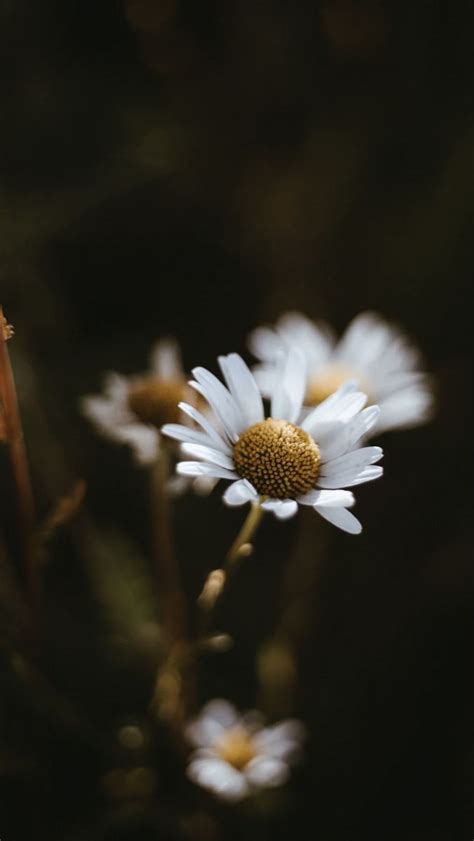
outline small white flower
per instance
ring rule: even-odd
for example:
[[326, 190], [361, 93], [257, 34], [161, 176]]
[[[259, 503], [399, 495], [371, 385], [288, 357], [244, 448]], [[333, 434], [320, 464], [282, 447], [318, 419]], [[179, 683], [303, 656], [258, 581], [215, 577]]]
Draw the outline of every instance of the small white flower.
[[264, 727], [260, 716], [256, 713], [248, 713], [241, 716], [229, 702], [217, 698], [205, 705], [200, 714], [186, 729], [187, 738], [196, 749], [191, 755], [187, 771], [189, 778], [195, 783], [211, 791], [219, 797], [231, 802], [237, 802], [260, 789], [277, 787], [287, 781], [291, 767], [298, 758], [305, 731], [303, 725], [298, 720], [285, 720], [274, 726]]
[[308, 374], [305, 402], [307, 406], [317, 405], [346, 380], [355, 379], [360, 387], [369, 395], [370, 401], [380, 406], [380, 416], [372, 432], [411, 427], [424, 423], [429, 419], [433, 408], [433, 398], [428, 376], [420, 371], [420, 355], [400, 331], [375, 314], [367, 312], [360, 314], [352, 321], [339, 341], [329, 326], [322, 322], [314, 323], [299, 313], [287, 313], [280, 318], [274, 328], [260, 326], [250, 335], [250, 349], [263, 364], [257, 368], [255, 374], [265, 396], [270, 394], [274, 375], [274, 363], [282, 352], [287, 352], [290, 347], [299, 347], [306, 358]]
[[291, 349], [287, 356], [280, 360], [271, 401], [271, 417], [265, 419], [261, 392], [252, 374], [239, 355], [233, 354], [218, 358], [227, 387], [210, 372], [203, 368], [193, 369], [194, 380], [190, 383], [208, 402], [215, 417], [214, 423], [187, 403], [181, 403], [180, 408], [202, 428], [193, 430], [178, 424], [166, 424], [162, 432], [183, 442], [182, 449], [185, 454], [201, 461], [183, 461], [176, 466], [179, 474], [189, 476], [207, 476], [232, 480], [224, 495], [224, 501], [231, 507], [253, 501], [283, 519], [295, 514], [299, 504], [311, 506], [326, 519], [343, 530], [355, 534], [361, 532], [361, 524], [347, 509], [354, 504], [353, 493], [342, 489], [375, 479], [382, 475], [382, 468], [375, 464], [383, 455], [380, 447], [358, 447], [359, 441], [372, 428], [379, 414], [377, 405], [363, 410], [367, 397], [350, 381], [309, 413], [301, 412], [306, 385], [305, 364], [301, 351]]
[[180, 400], [192, 397], [193, 393], [188, 387], [183, 369], [177, 344], [171, 340], [161, 340], [153, 347], [150, 357], [150, 369], [143, 375], [126, 377], [115, 373], [109, 373], [106, 377], [102, 394], [84, 396], [81, 401], [81, 408], [83, 413], [103, 436], [114, 442], [130, 445], [137, 462], [142, 465], [152, 464], [157, 458], [160, 435], [159, 428], [167, 421], [178, 419], [177, 405]]

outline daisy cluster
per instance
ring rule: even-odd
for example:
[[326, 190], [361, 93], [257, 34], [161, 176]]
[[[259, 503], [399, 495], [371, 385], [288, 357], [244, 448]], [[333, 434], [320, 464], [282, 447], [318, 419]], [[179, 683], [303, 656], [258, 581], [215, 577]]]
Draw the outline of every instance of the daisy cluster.
[[[351, 488], [382, 477], [382, 448], [368, 443], [373, 433], [414, 426], [429, 420], [434, 405], [429, 377], [422, 372], [419, 354], [400, 331], [372, 313], [361, 313], [338, 341], [329, 325], [312, 322], [299, 313], [287, 313], [272, 327], [259, 327], [250, 335], [249, 346], [258, 362], [253, 372], [236, 352], [218, 357], [221, 378], [201, 366], [194, 368], [189, 383], [184, 373], [176, 343], [161, 340], [152, 351], [149, 371], [138, 377], [107, 376], [104, 393], [83, 398], [82, 409], [100, 433], [117, 443], [130, 444], [139, 465], [153, 465], [167, 446], [183, 454], [175, 467], [181, 490], [204, 483], [208, 491], [220, 480], [227, 482], [222, 498], [229, 507], [250, 503], [256, 512], [260, 508], [283, 520], [293, 516], [301, 505], [310, 507], [336, 527], [351, 534], [359, 534], [363, 526], [350, 510], [356, 501]], [[242, 715], [227, 701], [218, 698], [206, 704], [199, 716], [188, 724], [185, 734], [192, 747], [187, 770], [190, 780], [233, 804], [260, 790], [284, 784], [300, 752], [305, 730], [300, 722], [290, 719], [268, 727], [256, 711]]]

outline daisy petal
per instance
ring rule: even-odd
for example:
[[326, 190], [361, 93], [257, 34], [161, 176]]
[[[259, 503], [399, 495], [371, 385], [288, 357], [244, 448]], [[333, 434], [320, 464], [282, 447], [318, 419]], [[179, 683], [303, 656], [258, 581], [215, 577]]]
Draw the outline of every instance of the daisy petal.
[[262, 756], [257, 756], [245, 767], [245, 776], [248, 781], [253, 787], [257, 788], [276, 787], [286, 782], [289, 776], [289, 767], [285, 762], [277, 758]]
[[306, 387], [306, 364], [302, 352], [297, 348], [291, 348], [286, 356], [282, 356], [279, 362], [279, 371], [275, 383], [271, 408], [272, 417], [276, 419], [283, 419], [295, 424], [300, 414]]
[[200, 462], [188, 461], [178, 462], [176, 469], [180, 475], [195, 476], [211, 476], [217, 478], [232, 479], [234, 480], [238, 478], [234, 472], [225, 468], [212, 464], [208, 464]]
[[248, 793], [248, 784], [244, 776], [230, 765], [221, 759], [192, 759], [187, 769], [187, 775], [193, 782], [205, 788], [210, 790], [223, 799], [232, 802], [237, 802], [243, 799]]
[[376, 465], [372, 466], [368, 466], [360, 470], [360, 472], [354, 471], [348, 471], [345, 473], [339, 473], [329, 477], [319, 477], [317, 483], [318, 487], [329, 489], [338, 489], [342, 487], [346, 488], [378, 479], [383, 475], [383, 467]]
[[291, 499], [277, 500], [270, 499], [262, 503], [261, 506], [264, 510], [272, 512], [278, 519], [287, 519], [293, 516], [297, 513], [298, 505], [296, 501]]
[[349, 511], [345, 508], [341, 507], [336, 508], [325, 506], [319, 506], [317, 504], [314, 508], [322, 517], [340, 529], [350, 534], [360, 534], [362, 530], [362, 526], [358, 519]]
[[349, 491], [337, 489], [338, 490], [312, 490], [303, 496], [298, 497], [298, 503], [311, 506], [317, 505], [323, 507], [351, 507], [355, 501], [354, 495]]
[[383, 454], [382, 448], [378, 446], [370, 446], [351, 451], [324, 463], [321, 467], [321, 475], [328, 477], [340, 471], [344, 472], [348, 470], [358, 470], [370, 464], [374, 464], [382, 458]]
[[239, 506], [251, 501], [256, 501], [258, 494], [249, 481], [244, 479], [240, 479], [228, 487], [223, 495], [223, 499], [226, 504], [230, 506]]
[[[354, 404], [353, 396], [358, 395], [355, 405], [360, 404], [363, 406], [366, 399], [365, 395], [359, 391], [356, 380], [348, 380], [331, 395], [310, 411], [301, 424], [302, 428], [309, 432], [316, 440], [318, 436], [318, 427], [344, 418], [344, 411], [347, 409], [348, 401], [351, 406]], [[362, 397], [365, 397], [363, 402]]]
[[255, 329], [250, 335], [248, 344], [251, 351], [257, 359], [267, 362], [273, 363], [278, 356], [284, 349], [284, 345], [281, 339], [274, 330], [268, 327], [263, 326]]
[[263, 421], [264, 416], [262, 399], [260, 391], [254, 377], [245, 363], [238, 354], [234, 353], [227, 356], [218, 357], [219, 364], [231, 394], [240, 409], [243, 418], [247, 426]]
[[184, 374], [179, 350], [179, 346], [175, 339], [161, 339], [153, 346], [150, 356], [150, 369], [161, 379], [165, 380], [182, 379]]
[[215, 428], [205, 416], [193, 406], [185, 402], [181, 402], [177, 405], [181, 410], [183, 412], [198, 424], [209, 436], [212, 439], [214, 447], [226, 453], [231, 453], [231, 449], [227, 443]]
[[200, 430], [194, 429], [190, 427], [179, 424], [165, 424], [161, 429], [162, 434], [184, 443], [193, 443], [215, 448], [215, 442], [205, 433]]
[[206, 716], [221, 724], [222, 727], [226, 728], [230, 728], [239, 722], [240, 716], [232, 703], [222, 698], [215, 698], [205, 704], [205, 705], [201, 711], [201, 716]]
[[208, 446], [204, 446], [200, 444], [188, 443], [184, 443], [181, 447], [182, 452], [186, 454], [203, 460], [209, 463], [214, 464], [232, 471], [234, 470], [234, 465], [232, 459], [228, 456]]
[[[235, 443], [245, 426], [241, 414], [240, 410], [231, 394], [218, 378], [204, 368], [199, 367], [192, 370], [192, 372], [197, 382], [197, 389], [205, 398], [209, 403], [215, 414], [219, 419], [232, 442]], [[196, 388], [196, 384], [192, 382], [189, 384]]]

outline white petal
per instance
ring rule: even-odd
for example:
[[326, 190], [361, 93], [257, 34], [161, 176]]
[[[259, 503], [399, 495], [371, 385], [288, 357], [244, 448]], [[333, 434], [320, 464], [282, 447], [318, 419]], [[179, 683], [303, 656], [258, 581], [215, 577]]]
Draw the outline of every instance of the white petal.
[[321, 507], [351, 507], [355, 501], [354, 495], [349, 491], [337, 489], [338, 490], [312, 490], [303, 496], [300, 496], [297, 500], [299, 504], [314, 506], [316, 504]]
[[288, 499], [282, 500], [270, 499], [262, 503], [261, 507], [267, 511], [271, 511], [278, 519], [286, 519], [296, 515], [298, 508], [298, 503], [294, 500]]
[[338, 472], [344, 472], [348, 470], [358, 470], [368, 465], [378, 462], [383, 457], [383, 451], [381, 447], [377, 446], [368, 446], [344, 454], [321, 465], [320, 475], [328, 477], [333, 475]]
[[349, 511], [345, 508], [341, 507], [337, 508], [315, 505], [315, 510], [325, 519], [342, 530], [351, 534], [359, 534], [362, 530], [362, 526], [358, 519]]
[[218, 482], [217, 478], [206, 476], [197, 476], [192, 482], [193, 491], [200, 496], [208, 496], [213, 490]]
[[358, 472], [353, 470], [349, 470], [344, 473], [336, 473], [330, 477], [319, 477], [317, 481], [317, 486], [322, 488], [331, 489], [335, 489], [343, 487], [350, 487], [380, 478], [383, 474], [383, 468], [377, 465], [365, 467]]
[[253, 374], [262, 395], [267, 398], [270, 398], [274, 391], [277, 374], [277, 370], [275, 364], [256, 366], [253, 370]]
[[[235, 443], [245, 426], [240, 410], [231, 394], [225, 386], [210, 372], [203, 368], [199, 367], [194, 369], [192, 373], [197, 382], [197, 389], [206, 399], [215, 413], [232, 442]], [[196, 384], [192, 382], [190, 384], [196, 389]]]
[[251, 785], [256, 788], [276, 787], [286, 782], [290, 774], [288, 765], [280, 759], [262, 756], [258, 756], [246, 766], [244, 773], [246, 778]]
[[136, 460], [141, 465], [145, 466], [154, 463], [158, 456], [159, 434], [157, 430], [153, 427], [142, 424], [131, 424], [126, 426], [120, 427], [116, 430], [116, 440], [122, 442], [131, 446]]
[[239, 722], [241, 717], [232, 703], [222, 698], [215, 698], [206, 703], [202, 709], [200, 714], [211, 718], [221, 724], [225, 728], [231, 728]]
[[213, 792], [222, 799], [232, 802], [237, 802], [243, 799], [248, 793], [248, 784], [244, 776], [228, 764], [221, 759], [196, 759], [191, 761], [187, 769], [188, 777], [195, 783]]
[[181, 410], [183, 412], [198, 424], [209, 436], [213, 443], [214, 447], [229, 454], [233, 451], [231, 449], [219, 432], [201, 412], [191, 405], [185, 402], [181, 402], [177, 405]]
[[290, 719], [281, 722], [276, 725], [262, 729], [254, 738], [255, 743], [258, 754], [272, 757], [289, 761], [296, 759], [300, 749], [301, 743], [306, 735], [306, 730], [300, 721], [294, 719]]
[[285, 350], [285, 344], [281, 337], [271, 328], [263, 326], [255, 329], [249, 336], [249, 348], [256, 358], [266, 362], [274, 362], [280, 353]]
[[261, 422], [264, 418], [262, 398], [259, 388], [252, 374], [246, 364], [238, 354], [234, 353], [227, 356], [222, 356], [218, 358], [221, 369], [232, 396], [239, 407], [243, 418], [247, 426], [251, 426], [256, 423]]
[[153, 346], [150, 356], [150, 366], [153, 372], [157, 374], [160, 379], [168, 380], [179, 379], [183, 379], [183, 370], [178, 343], [173, 339], [169, 338], [160, 340]]
[[115, 372], [108, 372], [104, 378], [104, 393], [109, 397], [116, 402], [121, 402], [126, 403], [130, 385], [130, 378], [119, 374]]
[[204, 446], [200, 444], [189, 443], [183, 443], [181, 447], [182, 452], [186, 454], [205, 461], [209, 463], [214, 464], [232, 471], [234, 470], [234, 464], [232, 459], [228, 456], [208, 446]]
[[432, 393], [425, 387], [414, 386], [381, 399], [380, 404], [381, 414], [376, 426], [377, 432], [393, 429], [406, 429], [427, 422], [433, 416], [434, 400]]
[[256, 491], [248, 480], [244, 479], [240, 479], [229, 486], [223, 495], [223, 501], [230, 506], [240, 506], [250, 501], [254, 501], [259, 497]]
[[380, 407], [372, 406], [358, 413], [352, 420], [347, 423], [337, 421], [318, 424], [317, 436], [317, 442], [323, 462], [328, 462], [354, 449], [361, 439], [367, 435], [370, 430], [375, 425], [380, 414]]
[[295, 424], [300, 414], [306, 387], [306, 363], [302, 352], [297, 348], [291, 348], [288, 353], [278, 361], [278, 372], [272, 397], [271, 410], [272, 417], [276, 419], [283, 419]]
[[[200, 430], [194, 429], [191, 427], [178, 424], [165, 424], [161, 429], [162, 434], [185, 443], [194, 443], [210, 447], [216, 450], [216, 442], [205, 433]], [[222, 453], [223, 449], [221, 446], [220, 450]]]
[[304, 353], [308, 366], [308, 370], [312, 370], [326, 362], [332, 353], [335, 342], [335, 336], [329, 325], [321, 321], [313, 322], [298, 312], [289, 312], [282, 316], [277, 323], [277, 333], [286, 343], [288, 347], [292, 346], [301, 348]]
[[188, 461], [178, 462], [176, 469], [180, 475], [195, 476], [211, 476], [216, 478], [233, 479], [237, 479], [238, 478], [236, 473], [224, 468], [211, 464], [207, 464], [200, 462]]
[[[347, 421], [363, 406], [367, 399], [365, 395], [359, 391], [355, 380], [348, 380], [331, 395], [314, 408], [304, 419], [301, 424], [302, 428], [309, 432], [317, 441], [320, 434], [320, 428], [322, 425], [324, 431], [327, 430], [327, 425], [336, 421]], [[353, 413], [348, 417], [348, 409]]]

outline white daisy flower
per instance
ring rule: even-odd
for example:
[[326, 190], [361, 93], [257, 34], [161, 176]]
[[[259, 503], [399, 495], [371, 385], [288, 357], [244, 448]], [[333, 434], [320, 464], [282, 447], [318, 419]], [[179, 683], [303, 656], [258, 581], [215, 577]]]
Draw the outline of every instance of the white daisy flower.
[[359, 314], [352, 322], [338, 342], [330, 326], [322, 322], [314, 323], [299, 313], [287, 313], [280, 318], [274, 328], [260, 326], [250, 335], [250, 349], [263, 364], [254, 373], [266, 397], [271, 393], [275, 362], [282, 352], [287, 352], [290, 347], [299, 347], [305, 356], [308, 373], [305, 404], [309, 406], [317, 405], [348, 379], [355, 379], [359, 385], [380, 408], [380, 416], [374, 429], [378, 432], [398, 428], [408, 428], [424, 423], [430, 418], [433, 407], [433, 397], [428, 376], [419, 370], [421, 360], [418, 352], [397, 328], [387, 323], [378, 315], [368, 312]]
[[240, 715], [230, 703], [219, 698], [206, 704], [198, 717], [186, 727], [186, 736], [196, 749], [191, 755], [187, 771], [189, 778], [195, 783], [211, 791], [219, 797], [231, 802], [237, 802], [260, 789], [277, 787], [286, 782], [290, 774], [291, 767], [298, 758], [302, 741], [305, 733], [303, 725], [298, 720], [285, 720], [274, 726], [264, 727], [261, 716], [254, 712]]
[[84, 396], [81, 401], [81, 408], [83, 413], [103, 436], [117, 443], [131, 445], [136, 461], [141, 465], [151, 465], [157, 458], [160, 436], [159, 429], [165, 422], [178, 420], [179, 412], [177, 405], [182, 399], [193, 399], [193, 393], [187, 384], [181, 361], [177, 343], [169, 338], [155, 343], [150, 356], [150, 369], [145, 374], [127, 377], [114, 373], [109, 373], [106, 377], [102, 394]]
[[352, 381], [345, 384], [336, 392], [309, 413], [303, 413], [302, 404], [306, 386], [305, 362], [300, 350], [292, 349], [280, 363], [273, 390], [270, 417], [265, 419], [261, 392], [251, 372], [239, 355], [233, 354], [218, 358], [227, 387], [210, 372], [200, 367], [193, 370], [194, 381], [190, 383], [208, 402], [215, 417], [214, 423], [187, 403], [181, 403], [179, 407], [202, 428], [196, 431], [175, 423], [163, 426], [163, 433], [181, 441], [183, 453], [201, 461], [183, 461], [176, 466], [179, 474], [189, 476], [208, 476], [230, 480], [231, 484], [224, 493], [224, 501], [232, 506], [253, 502], [283, 519], [295, 514], [299, 504], [311, 506], [326, 519], [343, 530], [355, 534], [361, 532], [361, 524], [347, 509], [354, 504], [353, 493], [342, 489], [375, 479], [382, 475], [382, 468], [375, 465], [383, 455], [380, 447], [358, 447], [359, 440], [374, 426], [379, 413], [377, 406], [363, 410], [367, 398]]

